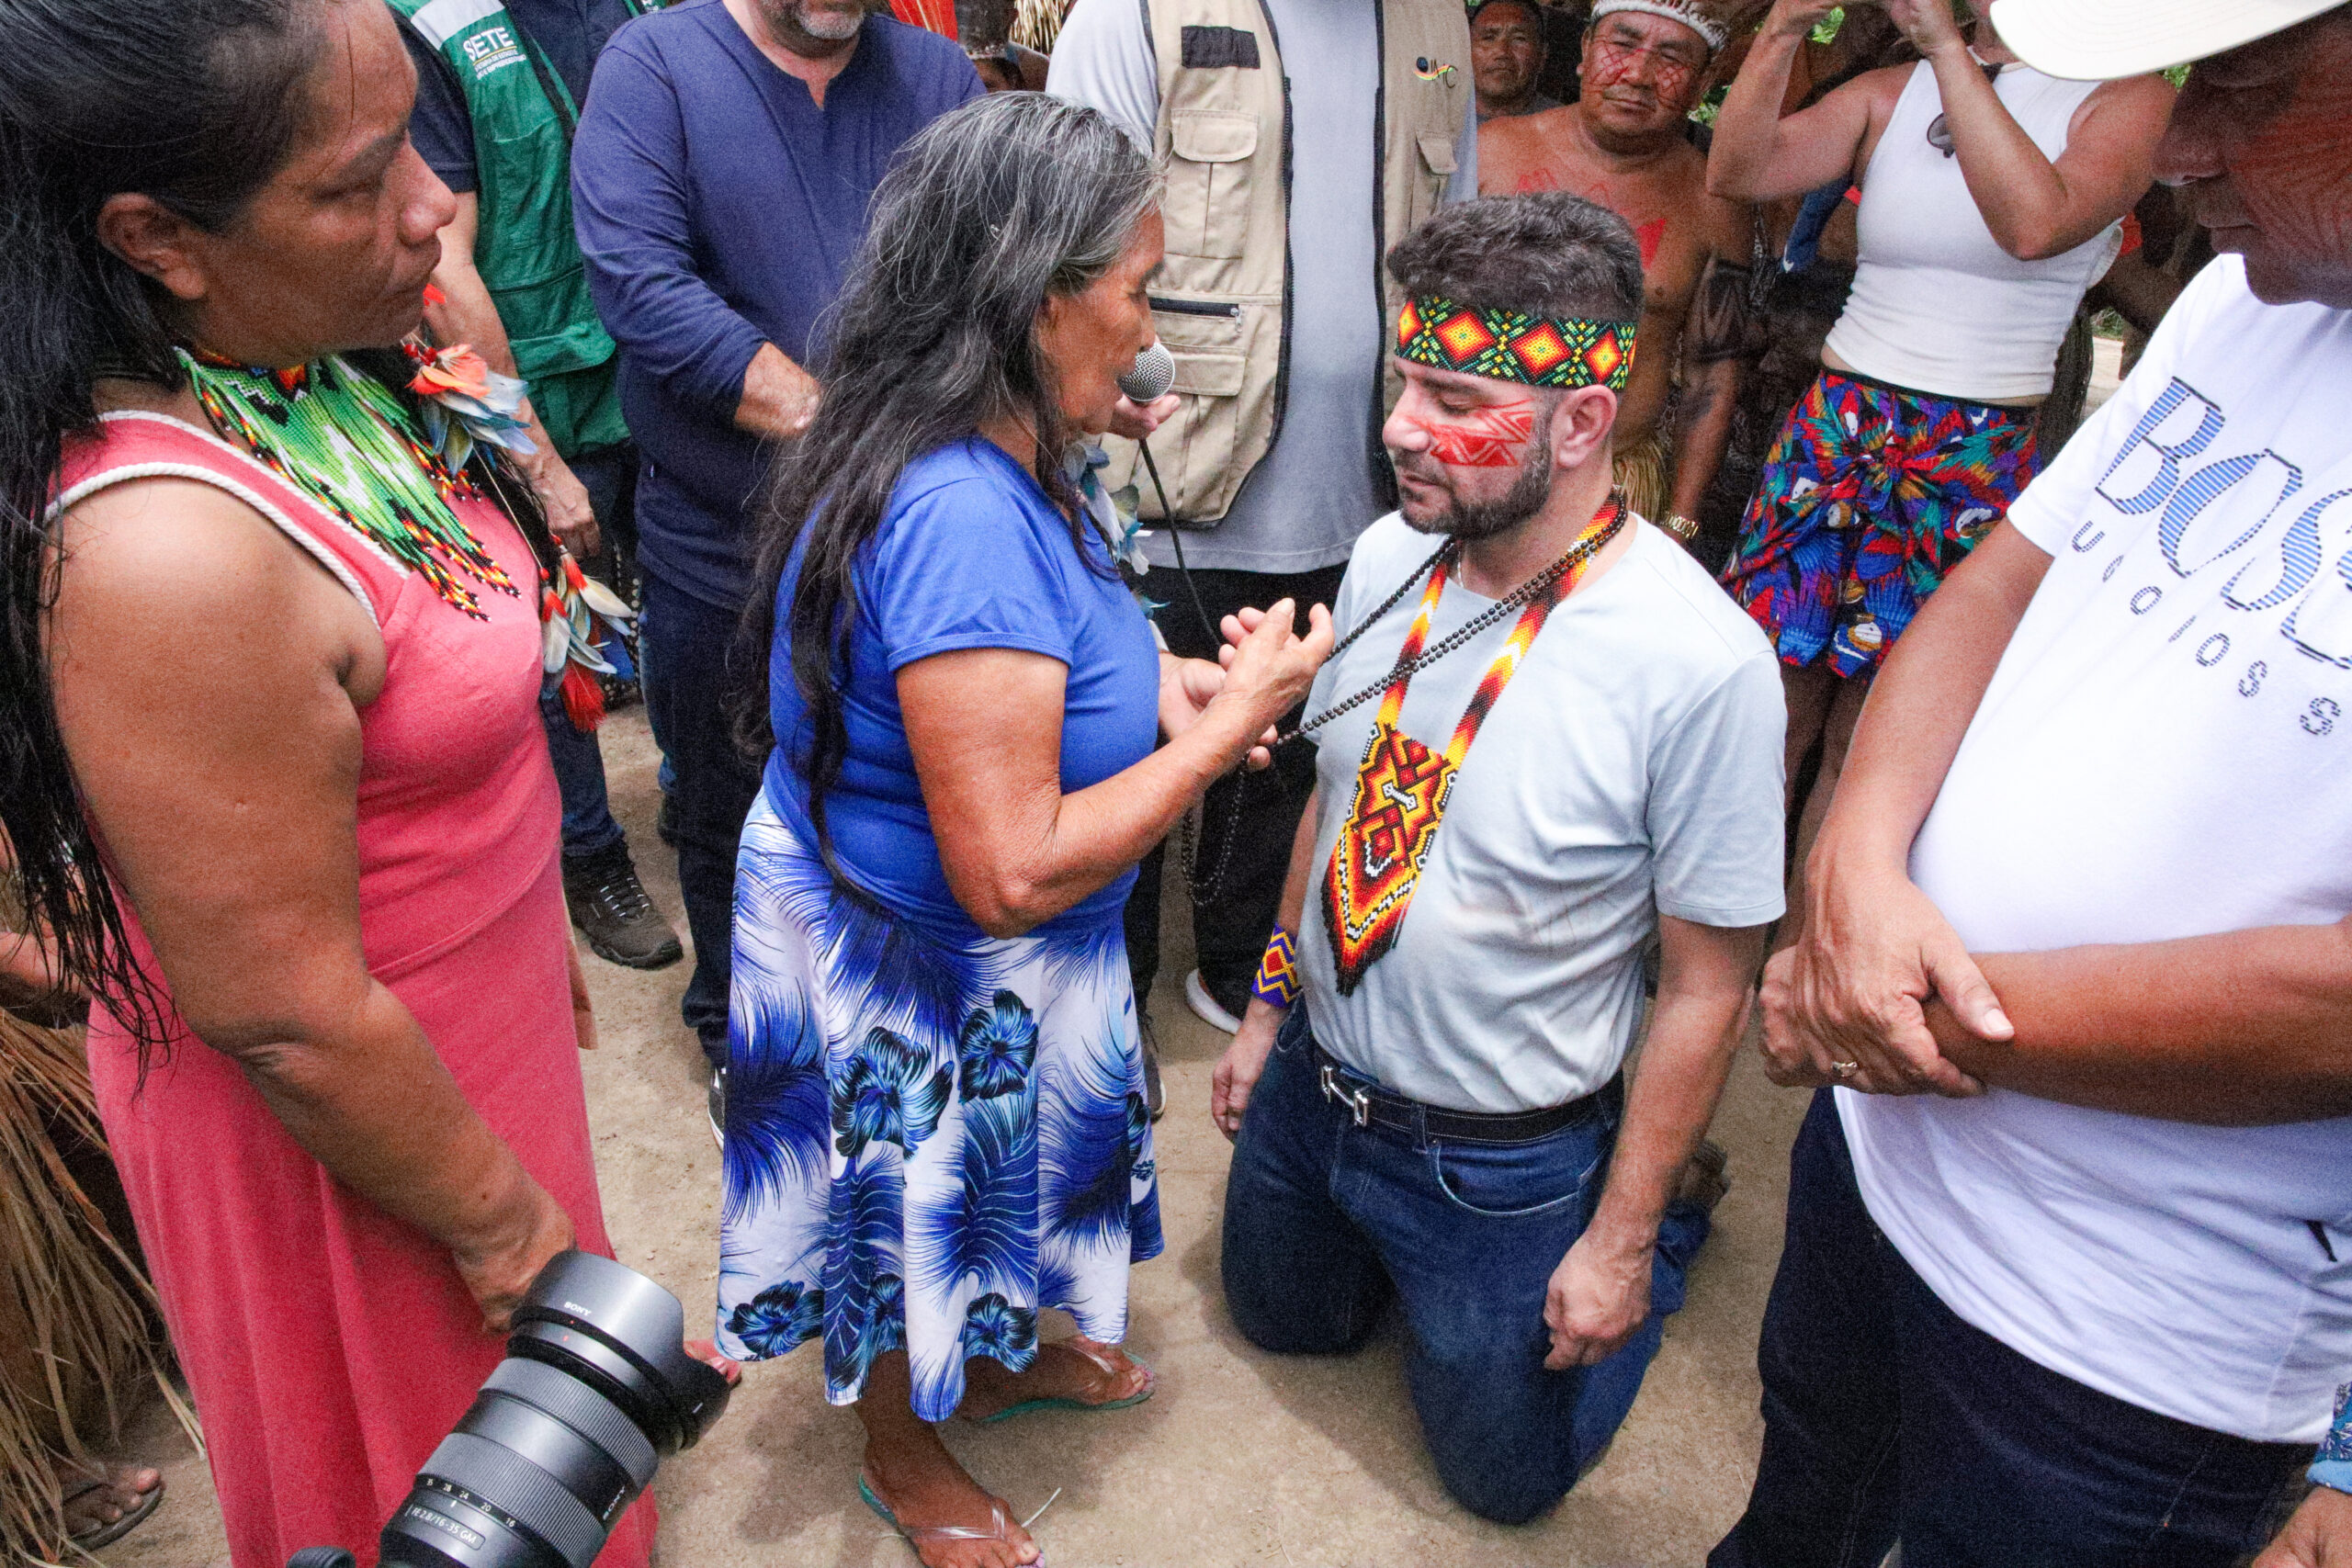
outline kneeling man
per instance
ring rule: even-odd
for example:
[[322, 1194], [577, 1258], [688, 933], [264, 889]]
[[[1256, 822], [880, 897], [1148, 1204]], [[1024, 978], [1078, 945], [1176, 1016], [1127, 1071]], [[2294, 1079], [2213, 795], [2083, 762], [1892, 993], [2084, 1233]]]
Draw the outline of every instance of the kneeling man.
[[[1405, 393], [1383, 432], [1399, 477], [1403, 510], [1371, 525], [1355, 547], [1334, 615], [1345, 635], [1307, 704], [1320, 750], [1317, 790], [1295, 841], [1279, 925], [1245, 1021], [1216, 1072], [1213, 1115], [1237, 1142], [1224, 1220], [1224, 1289], [1241, 1332], [1272, 1351], [1331, 1353], [1356, 1347], [1393, 1294], [1408, 1329], [1410, 1390], [1441, 1479], [1462, 1504], [1489, 1519], [1521, 1523], [1555, 1505], [1626, 1416], [1707, 1225], [1720, 1168], [1679, 1188], [1717, 1102], [1768, 923], [1781, 915], [1782, 697], [1768, 644], [1690, 558], [1611, 492], [1611, 437], [1642, 304], [1641, 256], [1623, 220], [1572, 195], [1491, 197], [1442, 209], [1389, 254], [1408, 299], [1397, 327]], [[1643, 949], [1655, 931], [1663, 949], [1656, 1010], [1630, 1093], [1619, 1071], [1644, 1014]]]

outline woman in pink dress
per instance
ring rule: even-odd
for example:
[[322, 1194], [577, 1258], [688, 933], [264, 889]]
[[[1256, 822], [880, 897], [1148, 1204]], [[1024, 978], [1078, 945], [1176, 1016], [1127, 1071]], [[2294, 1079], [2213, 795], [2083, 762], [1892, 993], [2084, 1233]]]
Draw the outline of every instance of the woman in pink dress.
[[[591, 1043], [560, 888], [556, 791], [538, 723], [545, 528], [494, 503], [500, 476], [453, 443], [437, 450], [393, 346], [414, 328], [452, 200], [405, 141], [414, 79], [390, 13], [372, 0], [4, 0], [0, 7], [0, 814], [34, 913], [57, 941], [67, 976], [102, 999], [88, 1042], [103, 1113], [207, 1438], [236, 1568], [276, 1568], [299, 1547], [340, 1543], [373, 1563], [377, 1530], [503, 1352], [496, 1332], [542, 1263], [571, 1245], [605, 1250], [576, 1049]], [[653, 1524], [650, 1499], [619, 1524], [604, 1563], [646, 1563]]]

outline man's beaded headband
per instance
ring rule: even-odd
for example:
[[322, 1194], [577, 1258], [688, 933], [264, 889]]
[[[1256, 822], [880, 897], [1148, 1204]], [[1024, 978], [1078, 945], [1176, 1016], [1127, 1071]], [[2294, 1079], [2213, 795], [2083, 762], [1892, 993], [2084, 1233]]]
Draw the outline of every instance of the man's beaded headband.
[[1629, 378], [1635, 352], [1635, 323], [1533, 316], [1516, 310], [1466, 306], [1435, 296], [1415, 296], [1404, 302], [1397, 322], [1397, 354], [1405, 359], [1431, 367], [1544, 388], [1571, 389], [1602, 384], [1622, 394]]
[[1722, 50], [1730, 38], [1729, 28], [1690, 0], [1600, 0], [1593, 8], [1590, 18], [1595, 24], [1610, 14], [1628, 11], [1660, 17], [1684, 25], [1698, 34], [1706, 43], [1712, 54]]

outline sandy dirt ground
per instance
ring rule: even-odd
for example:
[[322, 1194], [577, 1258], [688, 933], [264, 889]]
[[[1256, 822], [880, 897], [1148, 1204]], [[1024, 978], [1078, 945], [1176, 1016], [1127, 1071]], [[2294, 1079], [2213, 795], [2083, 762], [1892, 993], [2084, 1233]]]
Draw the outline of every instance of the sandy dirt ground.
[[[1326, 1360], [1274, 1358], [1244, 1345], [1223, 1313], [1216, 1263], [1228, 1145], [1205, 1118], [1210, 1074], [1225, 1038], [1193, 1018], [1180, 997], [1190, 954], [1171, 950], [1151, 1006], [1165, 1055], [1170, 1109], [1157, 1134], [1167, 1253], [1135, 1272], [1130, 1348], [1159, 1372], [1159, 1395], [1125, 1414], [1046, 1414], [998, 1427], [949, 1430], [949, 1443], [972, 1472], [1024, 1515], [1060, 1493], [1035, 1528], [1053, 1568], [1393, 1568], [1427, 1564], [1589, 1568], [1699, 1563], [1743, 1506], [1760, 1435], [1753, 1348], [1781, 1241], [1787, 1150], [1805, 1101], [1770, 1086], [1744, 1054], [1714, 1129], [1731, 1154], [1732, 1189], [1630, 1421], [1603, 1461], [1549, 1519], [1518, 1529], [1482, 1524], [1446, 1498], [1422, 1450], [1405, 1392], [1393, 1325], [1356, 1357]], [[662, 1568], [747, 1568], [752, 1564], [902, 1568], [914, 1555], [860, 1504], [854, 1486], [860, 1430], [854, 1413], [825, 1404], [819, 1357], [808, 1348], [750, 1370], [721, 1424], [658, 1475]], [[705, 1115], [699, 1052], [675, 1014], [687, 966], [641, 975], [588, 958], [604, 1043], [585, 1066], [607, 1220], [620, 1256], [684, 1298], [691, 1324], [707, 1321], [716, 1280], [719, 1164]], [[171, 1493], [155, 1517], [101, 1556], [109, 1568], [209, 1568], [227, 1560], [205, 1465], [155, 1404], [128, 1435], [121, 1454], [164, 1466]], [[652, 895], [683, 930], [672, 861], [653, 833], [655, 758], [640, 709], [616, 715], [605, 732], [611, 790]], [[1171, 905], [1166, 930], [1189, 942], [1189, 924]]]

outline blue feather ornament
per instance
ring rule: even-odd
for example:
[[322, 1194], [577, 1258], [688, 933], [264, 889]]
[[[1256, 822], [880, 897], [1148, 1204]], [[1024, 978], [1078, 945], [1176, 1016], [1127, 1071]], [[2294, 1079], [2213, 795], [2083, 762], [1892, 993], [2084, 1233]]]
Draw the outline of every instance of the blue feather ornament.
[[1128, 1097], [1139, 1069], [1124, 1018], [1111, 1019], [1069, 1055], [1050, 1063], [1041, 1094], [1040, 1139], [1041, 1197], [1046, 1225], [1055, 1235], [1089, 1248], [1106, 1248], [1125, 1239], [1131, 1201]]
[[1036, 1119], [1028, 1095], [964, 1102], [957, 1122], [960, 1136], [955, 1180], [944, 1193], [920, 1192], [909, 1207], [906, 1245], [914, 1277], [928, 1283], [941, 1304], [949, 1304], [975, 1279], [983, 1288], [1026, 1298], [1034, 1290], [1038, 1267], [1039, 1164]]
[[816, 933], [821, 953], [831, 971], [829, 983], [843, 993], [887, 1001], [877, 1021], [896, 1030], [926, 1038], [955, 1038], [968, 1011], [997, 989], [999, 960], [984, 946], [962, 946], [937, 940], [906, 922], [877, 912], [836, 887], [821, 862], [778, 824], [758, 855], [743, 855], [742, 866], [757, 865], [772, 894], [806, 930]]
[[732, 1224], [758, 1206], [782, 1201], [795, 1187], [811, 1187], [829, 1180], [829, 1096], [822, 1034], [809, 1009], [806, 990], [795, 980], [768, 985], [767, 978], [750, 970], [740, 944], [733, 976], [726, 1136], [723, 1142], [723, 1219]]
[[905, 1345], [901, 1222], [905, 1179], [899, 1157], [886, 1146], [870, 1151], [834, 1180], [831, 1190], [823, 1276], [826, 1304], [824, 1329], [826, 1372], [830, 1393], [838, 1401], [856, 1397], [876, 1356]]

